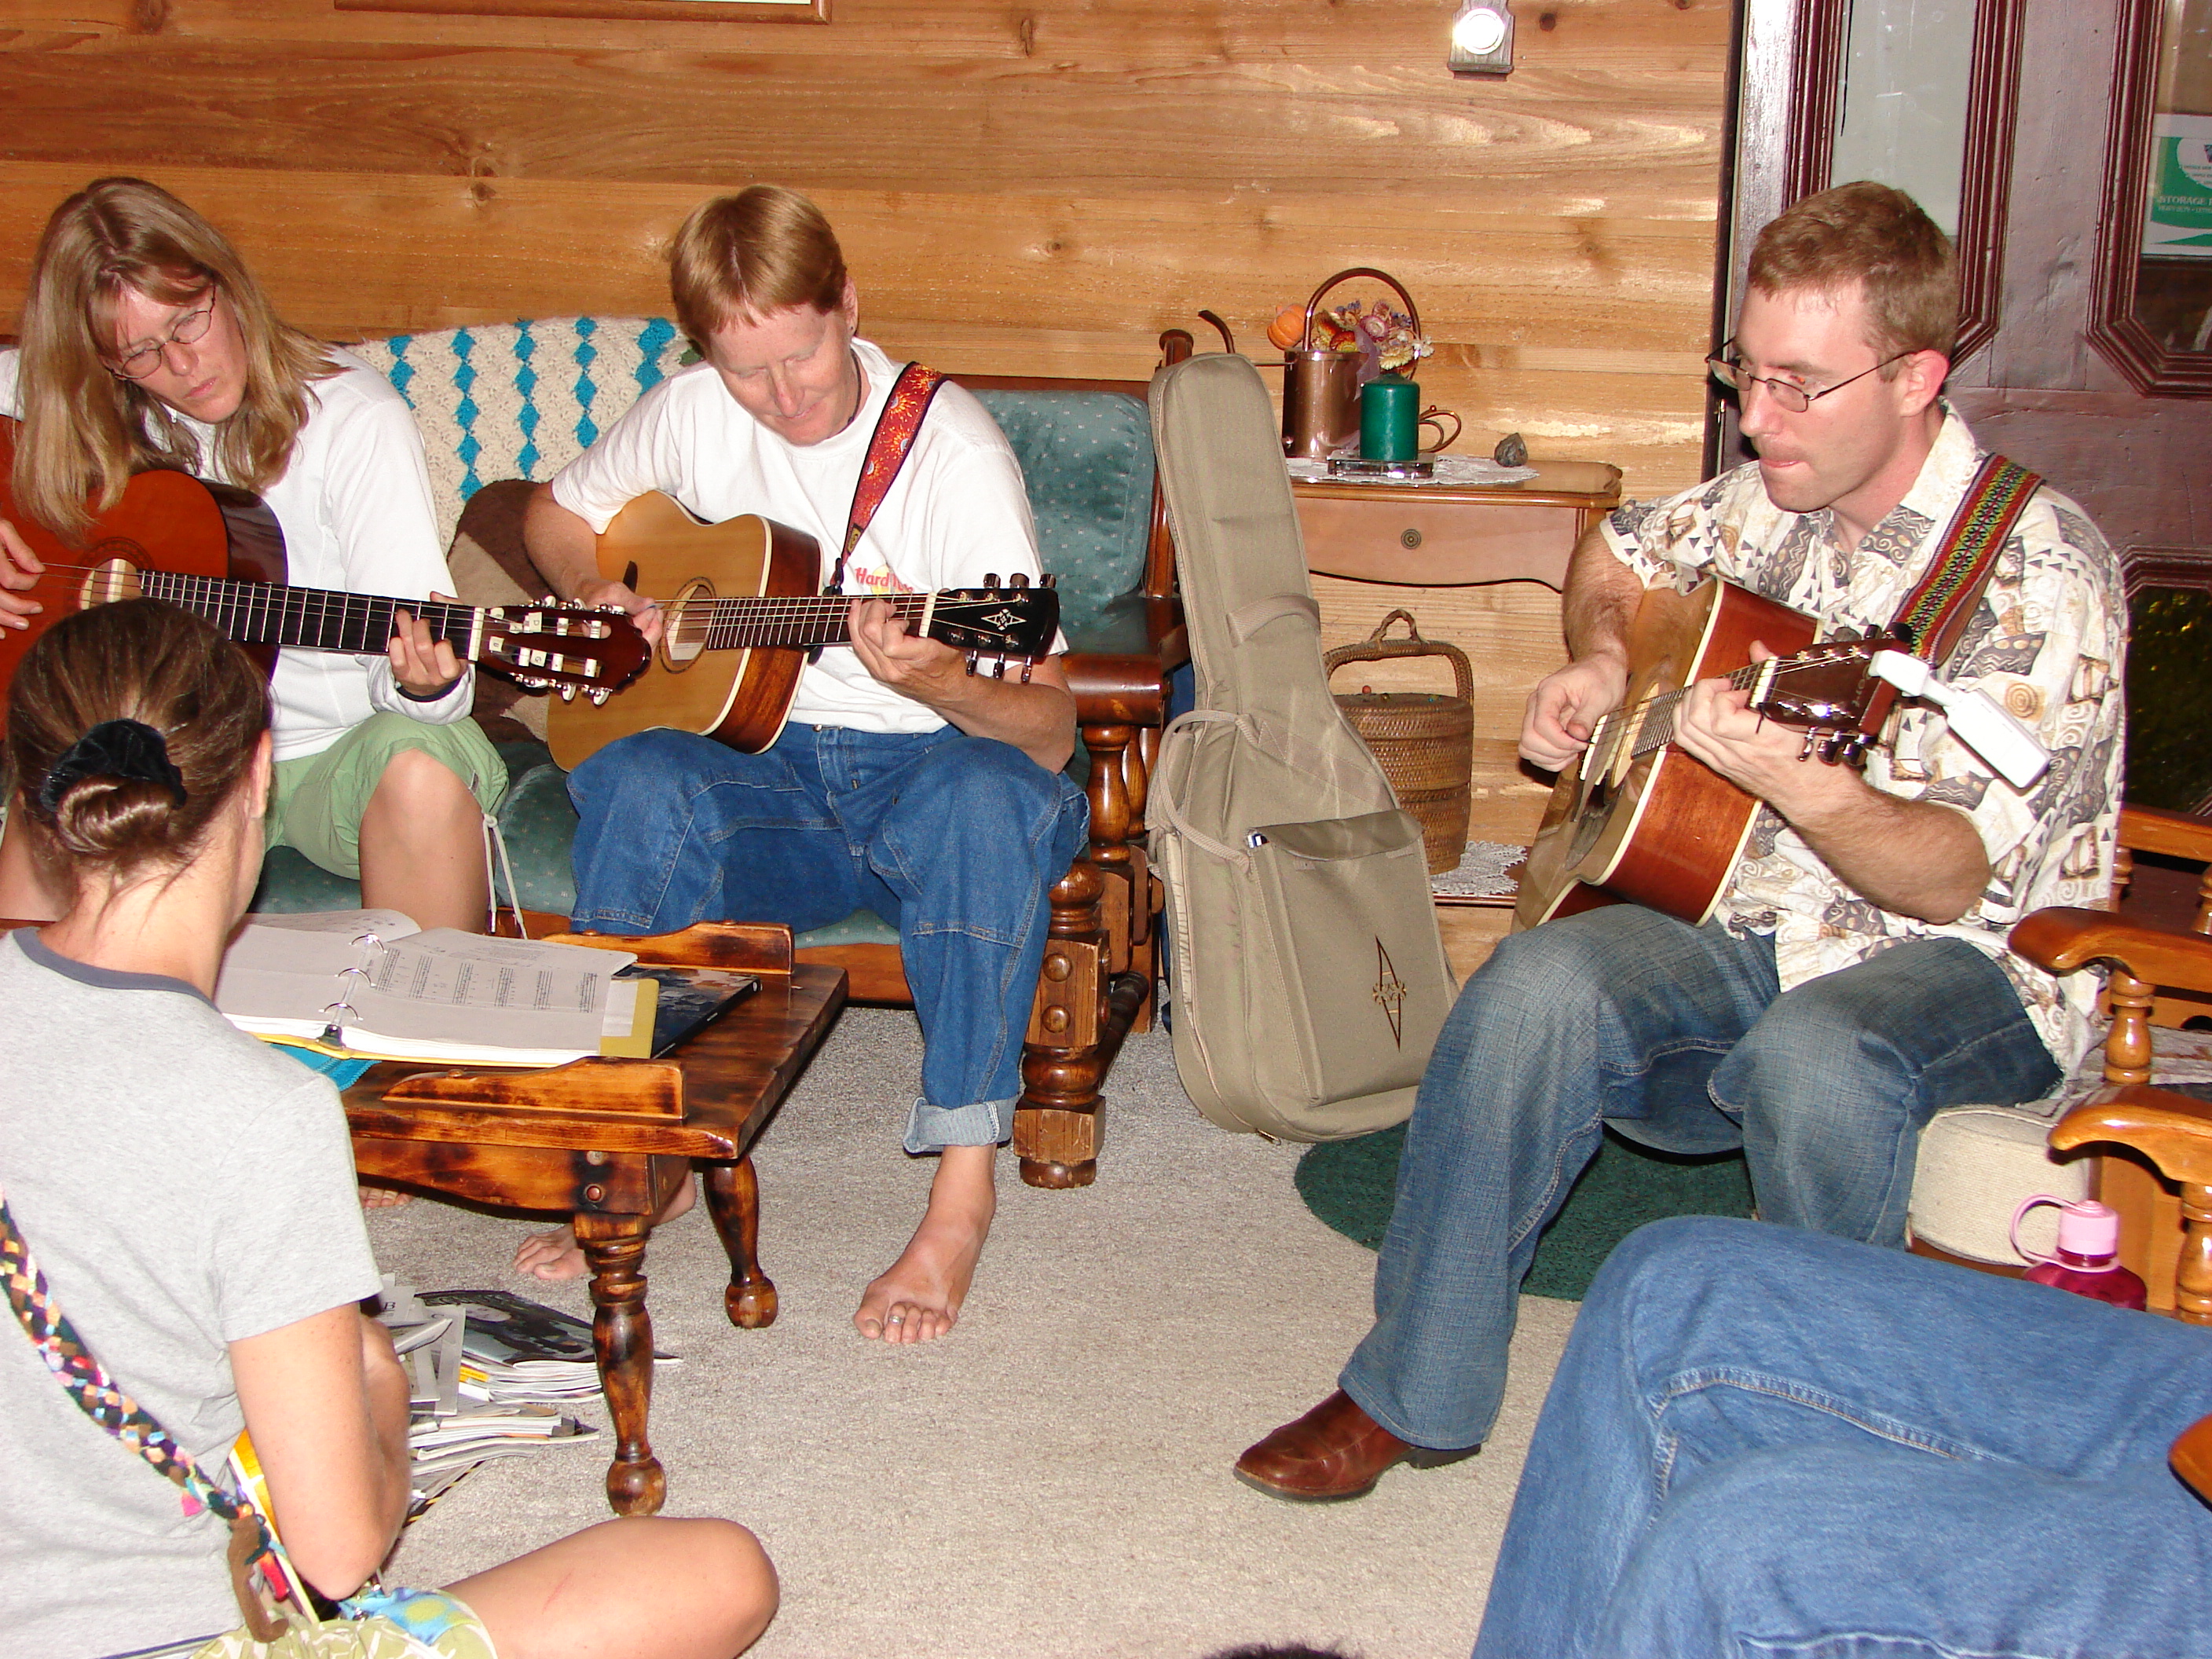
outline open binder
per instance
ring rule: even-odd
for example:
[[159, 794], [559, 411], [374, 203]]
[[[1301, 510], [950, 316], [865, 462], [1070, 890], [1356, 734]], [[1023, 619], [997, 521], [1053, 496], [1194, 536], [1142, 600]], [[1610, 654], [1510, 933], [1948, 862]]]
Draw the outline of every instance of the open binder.
[[216, 1008], [242, 1030], [269, 1041], [353, 1058], [439, 1060], [486, 1066], [546, 1066], [592, 1055], [644, 1058], [651, 1053], [660, 985], [654, 978], [618, 976], [636, 957], [628, 952], [479, 936], [447, 928], [424, 931], [398, 912], [386, 910], [251, 916], [225, 953], [216, 994]]

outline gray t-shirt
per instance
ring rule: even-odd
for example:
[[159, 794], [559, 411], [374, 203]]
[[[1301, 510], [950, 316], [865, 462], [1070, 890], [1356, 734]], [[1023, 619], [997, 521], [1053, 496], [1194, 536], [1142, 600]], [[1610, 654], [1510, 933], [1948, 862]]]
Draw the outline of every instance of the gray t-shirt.
[[[0, 939], [0, 1179], [9, 1209], [63, 1311], [115, 1381], [215, 1475], [243, 1425], [226, 1346], [368, 1296], [379, 1287], [356, 1192], [348, 1129], [331, 1083], [233, 1028], [194, 988], [173, 979], [104, 970], [58, 956], [26, 929]], [[210, 1514], [186, 1517], [179, 1488], [84, 1415], [9, 1311], [0, 1330], [0, 1659], [112, 1655], [232, 1628], [241, 1622], [225, 1565], [228, 1528]]]

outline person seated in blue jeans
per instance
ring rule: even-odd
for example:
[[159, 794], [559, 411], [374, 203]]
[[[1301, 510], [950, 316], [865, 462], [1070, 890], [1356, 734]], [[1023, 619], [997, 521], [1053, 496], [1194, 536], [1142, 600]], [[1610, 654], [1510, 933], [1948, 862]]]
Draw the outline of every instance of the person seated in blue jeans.
[[[948, 384], [929, 402], [901, 469], [847, 556], [848, 520], [899, 370], [879, 348], [854, 336], [859, 303], [833, 232], [814, 204], [790, 190], [760, 185], [696, 210], [677, 234], [671, 265], [674, 314], [703, 361], [655, 386], [529, 503], [523, 533], [538, 568], [567, 598], [625, 607], [656, 641], [662, 633], [657, 605], [598, 573], [594, 539], [629, 500], [658, 489], [709, 522], [755, 513], [811, 536], [823, 551], [821, 580], [853, 596], [849, 647], [830, 647], [804, 666], [783, 733], [759, 755], [665, 728], [639, 733], [604, 748], [573, 773], [577, 928], [649, 934], [718, 918], [822, 927], [865, 907], [895, 922], [926, 1045], [921, 1090], [907, 1122], [906, 1150], [940, 1155], [927, 1214], [903, 1253], [864, 1293], [854, 1322], [869, 1339], [915, 1343], [943, 1335], [957, 1320], [995, 1211], [994, 1148], [1011, 1135], [1021, 1054], [1049, 921], [1048, 892], [1079, 850], [1088, 823], [1085, 797], [1061, 771], [1074, 749], [1075, 707], [1057, 653], [1018, 678], [973, 675], [950, 646], [906, 632], [885, 599], [1041, 572], [1030, 507], [1012, 448], [973, 394]], [[516, 1265], [545, 1277], [575, 1277], [584, 1262], [565, 1230], [526, 1242]]]
[[1642, 1659], [1642, 1656], [2009, 1656], [2212, 1654], [2212, 1513], [2166, 1466], [2172, 1440], [2212, 1408], [2212, 1333], [2073, 1295], [1792, 1229], [1718, 1218], [1677, 1218], [1642, 1228], [1615, 1250], [1589, 1289], [1540, 1418], [1492, 1579], [1475, 1659]]
[[[2021, 915], [2045, 904], [2100, 904], [2109, 894], [2118, 801], [2124, 608], [2112, 552], [2076, 505], [2039, 489], [1998, 550], [1946, 671], [1956, 688], [1983, 691], [2034, 725], [2053, 762], [2032, 792], [2005, 782], [1929, 708], [1905, 709], [1859, 770], [1808, 758], [1802, 732], [1761, 719], [1724, 678], [1699, 681], [1671, 714], [1678, 747], [1760, 803], [1710, 921], [1700, 926], [1632, 903], [1583, 911], [1509, 937], [1463, 987], [1424, 1073], [1375, 1282], [1376, 1321], [1321, 1405], [1246, 1450], [1236, 1473], [1268, 1494], [1305, 1500], [1356, 1497], [1397, 1462], [1428, 1462], [1482, 1441], [1499, 1407], [1517, 1291], [1542, 1232], [1611, 1125], [1632, 1139], [1675, 1154], [1743, 1150], [1763, 1218], [1883, 1245], [1902, 1244], [1919, 1129], [1944, 1106], [2031, 1101], [2051, 1091], [2087, 1048], [2095, 987], [2086, 974], [2054, 979], [2008, 954], [2005, 935]], [[1563, 603], [1571, 660], [1530, 696], [1522, 755], [1552, 771], [1575, 765], [1596, 720], [1626, 699], [1630, 623], [1647, 587], [1718, 575], [1815, 619], [1826, 636], [1862, 637], [1890, 623], [1936, 559], [1984, 458], [1970, 431], [1940, 398], [1956, 327], [1956, 279], [1948, 242], [1907, 196], [1862, 182], [1808, 197], [1760, 233], [1735, 338], [1713, 362], [1741, 397], [1742, 428], [1760, 459], [1662, 502], [1620, 508], [1576, 550]]]

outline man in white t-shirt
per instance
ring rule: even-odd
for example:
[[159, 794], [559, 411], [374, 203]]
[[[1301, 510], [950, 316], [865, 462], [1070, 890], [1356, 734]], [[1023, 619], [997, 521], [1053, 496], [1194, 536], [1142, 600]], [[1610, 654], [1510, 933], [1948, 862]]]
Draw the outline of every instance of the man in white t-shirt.
[[[1057, 655], [1037, 663], [1026, 681], [969, 674], [961, 653], [906, 631], [881, 596], [981, 584], [986, 574], [1039, 574], [1034, 530], [1018, 466], [1003, 435], [973, 395], [948, 385], [933, 400], [908, 459], [845, 567], [853, 644], [827, 648], [804, 667], [784, 733], [759, 756], [665, 728], [632, 735], [592, 757], [569, 780], [578, 811], [576, 927], [652, 933], [715, 917], [822, 927], [866, 907], [896, 922], [926, 1042], [921, 1092], [908, 1119], [906, 1150], [941, 1155], [927, 1214], [902, 1255], [864, 1294], [854, 1323], [870, 1339], [921, 1342], [951, 1328], [994, 1213], [994, 1149], [1011, 1134], [1021, 1050], [1048, 921], [1048, 892], [1079, 849], [1087, 824], [1085, 796], [1061, 771], [1073, 750], [1074, 705]], [[658, 639], [657, 604], [598, 574], [594, 539], [627, 501], [658, 489], [710, 522], [756, 513], [814, 537], [829, 580], [843, 544], [857, 482], [898, 366], [855, 333], [858, 300], [831, 228], [809, 200], [764, 185], [702, 205], [677, 234], [671, 279], [676, 318], [705, 361], [655, 386], [531, 502], [524, 535], [538, 569], [564, 596], [623, 605]], [[552, 1278], [581, 1271], [572, 1241], [553, 1233], [526, 1243], [517, 1266]]]

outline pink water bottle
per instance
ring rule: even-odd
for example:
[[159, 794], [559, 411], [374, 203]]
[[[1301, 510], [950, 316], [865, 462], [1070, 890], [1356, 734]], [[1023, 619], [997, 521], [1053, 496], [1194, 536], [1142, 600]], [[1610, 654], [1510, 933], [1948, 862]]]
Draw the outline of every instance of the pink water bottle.
[[[2143, 1311], [2147, 1307], [2147, 1289], [2140, 1277], [2118, 1262], [2118, 1218], [2115, 1211], [2095, 1200], [2072, 1200], [2040, 1194], [2023, 1200], [2012, 1217], [2010, 1237], [2014, 1251], [2032, 1263], [2024, 1274], [2026, 1279], [2121, 1307]], [[2030, 1209], [2043, 1203], [2057, 1206], [2061, 1210], [2055, 1255], [2043, 1256], [2021, 1246], [2018, 1236], [2021, 1221]]]

